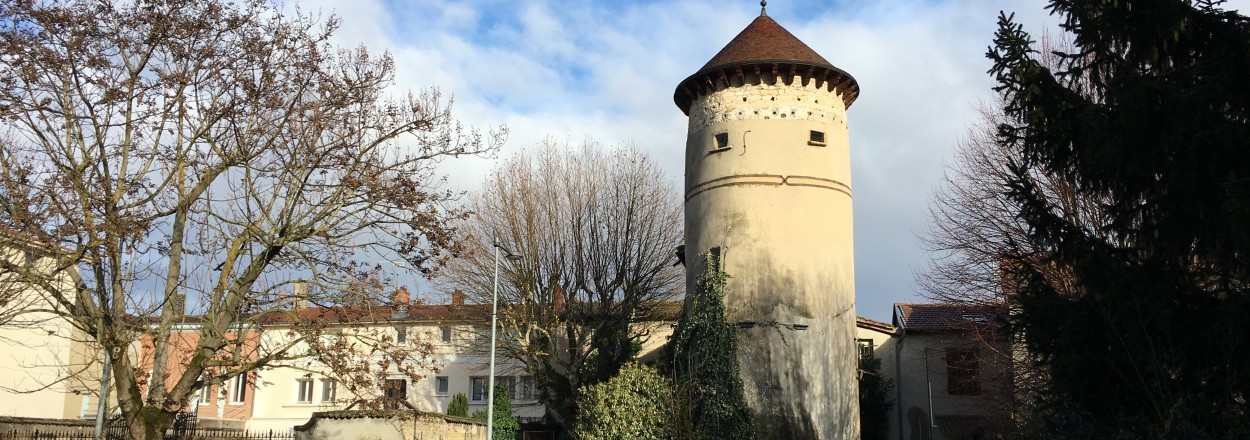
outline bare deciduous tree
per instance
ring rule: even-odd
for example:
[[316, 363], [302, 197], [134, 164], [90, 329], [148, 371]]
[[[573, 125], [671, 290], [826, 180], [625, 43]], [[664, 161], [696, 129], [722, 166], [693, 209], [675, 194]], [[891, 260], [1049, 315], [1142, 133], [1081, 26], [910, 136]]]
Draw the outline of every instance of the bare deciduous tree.
[[[998, 126], [1006, 121], [1001, 103], [979, 105], [979, 119], [957, 148], [955, 162], [949, 166], [940, 190], [935, 194], [929, 210], [930, 228], [919, 237], [930, 255], [928, 268], [917, 274], [916, 279], [925, 297], [937, 302], [976, 306], [1002, 314], [991, 326], [969, 326], [967, 334], [980, 349], [980, 363], [1004, 367], [1006, 388], [986, 393], [996, 417], [991, 421], [1002, 435], [1026, 435], [1038, 420], [1030, 419], [1037, 408], [1039, 395], [1049, 379], [1046, 372], [1024, 348], [1024, 336], [1003, 327], [1020, 307], [1013, 297], [1017, 283], [1010, 274], [1022, 267], [1031, 267], [1058, 290], [1074, 296], [1081, 294], [1069, 269], [1049, 263], [1044, 252], [1029, 239], [1029, 225], [1016, 216], [1021, 207], [1008, 195], [1007, 182], [1014, 177], [1012, 165], [1022, 161], [1021, 150], [1015, 145], [998, 142]], [[1061, 177], [1033, 171], [1030, 176], [1046, 199], [1072, 224], [1090, 228], [1098, 223], [1102, 211], [1098, 200], [1078, 196], [1072, 183]], [[1053, 68], [1060, 61], [1050, 50], [1053, 42], [1047, 39], [1040, 57], [1043, 64]], [[1069, 46], [1061, 40], [1059, 46]]]
[[[450, 103], [435, 90], [391, 100], [384, 93], [393, 82], [393, 60], [360, 49], [339, 50], [327, 43], [338, 21], [276, 11], [266, 1], [6, 1], [0, 9], [0, 222], [10, 230], [0, 243], [8, 249], [35, 246], [46, 263], [36, 268], [5, 259], [0, 264], [5, 281], [17, 281], [39, 297], [37, 308], [26, 303], [20, 313], [36, 309], [64, 318], [85, 340], [110, 352], [118, 405], [134, 438], [158, 438], [196, 390], [282, 361], [309, 355], [301, 342], [317, 336], [318, 325], [290, 326], [300, 334], [272, 347], [247, 342], [248, 328], [291, 310], [281, 295], [297, 283], [311, 283], [308, 300], [320, 305], [368, 308], [382, 303], [378, 289], [353, 289], [375, 271], [361, 261], [400, 260], [426, 274], [460, 248], [449, 223], [463, 214], [445, 205], [456, 196], [439, 188], [435, 165], [445, 158], [490, 152], [502, 141], [503, 131], [484, 136], [463, 128], [450, 117]], [[198, 333], [182, 355], [169, 330], [183, 317], [185, 303], [198, 318]], [[144, 336], [152, 343], [151, 372], [127, 352]], [[140, 378], [148, 375], [163, 386], [143, 387]], [[185, 366], [170, 368], [174, 356], [185, 356]], [[238, 347], [256, 351], [240, 357]]]
[[681, 294], [684, 278], [673, 251], [681, 241], [682, 206], [679, 195], [653, 161], [634, 148], [607, 148], [591, 142], [575, 147], [549, 141], [532, 150], [516, 155], [497, 167], [470, 203], [475, 215], [466, 229], [474, 251], [448, 265], [441, 278], [444, 287], [464, 290], [484, 304], [491, 303], [494, 243], [522, 257], [518, 262], [501, 265], [499, 307], [502, 354], [523, 363], [543, 390], [542, 400], [557, 423], [571, 423], [578, 388], [611, 378], [635, 354], [634, 345], [647, 336], [648, 328], [629, 324], [664, 312], [665, 301]]

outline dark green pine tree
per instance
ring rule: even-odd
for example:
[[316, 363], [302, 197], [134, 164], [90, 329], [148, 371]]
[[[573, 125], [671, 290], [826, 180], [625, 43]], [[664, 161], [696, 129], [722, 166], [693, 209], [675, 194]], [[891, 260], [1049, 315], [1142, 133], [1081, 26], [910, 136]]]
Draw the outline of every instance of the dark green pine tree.
[[[999, 127], [999, 142], [1022, 151], [1007, 187], [1040, 255], [1016, 256], [1045, 261], [1045, 266], [1071, 275], [1062, 291], [1029, 264], [1009, 265], [1020, 308], [1012, 323], [1051, 374], [1047, 395], [1053, 438], [1170, 438], [1217, 439], [1250, 438], [1250, 182], [1250, 25], [1245, 17], [1220, 10], [1218, 4], [1172, 0], [1142, 1], [1054, 1], [1049, 5], [1071, 37], [1075, 48], [1053, 72], [1038, 63], [1033, 40], [1009, 16], [1000, 17], [1000, 28], [989, 52], [1008, 122]], [[1078, 226], [1030, 176], [1045, 172], [1071, 180], [1080, 196], [1102, 201], [1104, 213], [1095, 225]]]

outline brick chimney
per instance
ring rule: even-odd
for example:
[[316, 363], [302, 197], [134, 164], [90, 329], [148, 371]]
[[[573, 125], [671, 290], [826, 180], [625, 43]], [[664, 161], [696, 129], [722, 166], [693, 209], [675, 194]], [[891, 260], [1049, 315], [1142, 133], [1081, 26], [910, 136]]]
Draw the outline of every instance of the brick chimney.
[[454, 290], [451, 295], [451, 306], [461, 306], [465, 305], [465, 301], [468, 296], [460, 290]]
[[565, 302], [565, 294], [563, 289], [559, 286], [555, 286], [553, 289], [554, 297], [553, 301], [555, 310], [559, 313], [564, 308]]
[[309, 286], [308, 282], [301, 281], [293, 283], [292, 287], [291, 310], [296, 311], [305, 309], [309, 307]]

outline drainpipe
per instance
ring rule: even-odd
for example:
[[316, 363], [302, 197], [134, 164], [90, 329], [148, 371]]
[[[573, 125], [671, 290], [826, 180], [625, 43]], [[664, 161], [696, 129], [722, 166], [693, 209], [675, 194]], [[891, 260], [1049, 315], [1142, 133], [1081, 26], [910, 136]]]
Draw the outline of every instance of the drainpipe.
[[930, 421], [930, 429], [937, 428], [935, 421], [935, 417], [933, 413], [933, 396], [931, 383], [929, 375], [929, 350], [926, 346], [924, 353], [925, 363], [925, 377], [928, 396], [928, 406]]
[[903, 399], [901, 390], [903, 381], [903, 377], [901, 373], [901, 355], [906, 334], [904, 329], [900, 329], [900, 333], [895, 348], [895, 378], [896, 400], [895, 408], [897, 421], [896, 429], [898, 436], [898, 440], [904, 440], [904, 430]]

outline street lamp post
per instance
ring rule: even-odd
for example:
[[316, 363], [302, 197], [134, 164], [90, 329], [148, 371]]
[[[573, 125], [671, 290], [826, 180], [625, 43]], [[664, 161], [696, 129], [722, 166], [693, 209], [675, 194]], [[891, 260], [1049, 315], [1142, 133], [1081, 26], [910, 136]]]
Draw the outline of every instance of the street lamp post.
[[494, 285], [492, 293], [491, 336], [491, 345], [489, 365], [488, 391], [487, 432], [487, 440], [493, 440], [493, 426], [494, 422], [493, 413], [494, 394], [495, 384], [496, 349], [497, 308], [498, 298], [499, 276], [499, 254], [500, 250], [504, 250], [508, 254], [504, 257], [510, 261], [516, 261], [521, 259], [521, 257], [513, 254], [500, 246], [497, 242], [493, 243], [494, 251]]

